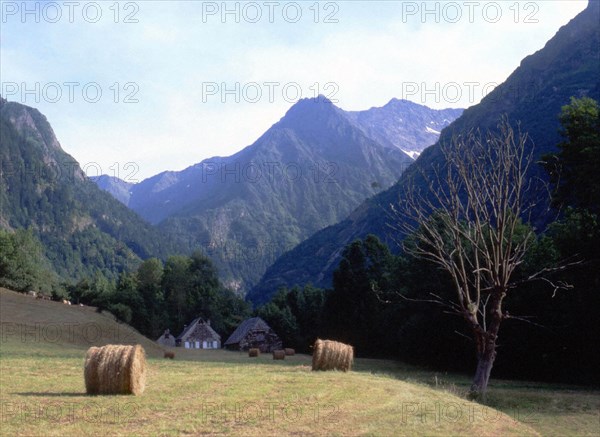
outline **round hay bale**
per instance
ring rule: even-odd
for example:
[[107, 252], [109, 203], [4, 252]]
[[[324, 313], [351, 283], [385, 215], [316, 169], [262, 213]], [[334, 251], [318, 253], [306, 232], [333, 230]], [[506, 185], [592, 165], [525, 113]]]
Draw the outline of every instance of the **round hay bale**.
[[175, 353], [170, 351], [165, 351], [164, 354], [164, 358], [174, 359], [175, 357]]
[[87, 394], [94, 394], [98, 393], [99, 389], [99, 385], [98, 374], [97, 370], [98, 366], [97, 354], [100, 349], [99, 347], [91, 347], [87, 350], [84, 367], [84, 377]]
[[350, 370], [353, 362], [353, 347], [342, 343], [330, 340], [325, 340], [317, 339], [313, 347], [312, 370], [340, 370], [346, 372]]
[[250, 358], [251, 357], [258, 357], [260, 354], [260, 349], [256, 348], [250, 348], [248, 352]]
[[276, 350], [274, 351], [273, 352], [273, 359], [276, 360], [284, 360], [286, 355], [284, 350]]
[[130, 346], [122, 345], [108, 345], [101, 347], [91, 347], [86, 354], [84, 369], [84, 376], [87, 394], [132, 394], [137, 395], [142, 394], [145, 388], [146, 368], [146, 361], [145, 352], [141, 345]]
[[295, 349], [291, 348], [285, 348], [284, 351], [286, 356], [291, 356], [295, 355]]

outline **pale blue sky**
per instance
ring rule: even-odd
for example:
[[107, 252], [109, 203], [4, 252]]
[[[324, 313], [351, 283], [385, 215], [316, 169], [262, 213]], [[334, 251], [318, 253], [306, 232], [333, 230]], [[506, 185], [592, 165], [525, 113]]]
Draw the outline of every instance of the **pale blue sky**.
[[[126, 162], [135, 162], [139, 167], [138, 180], [165, 170], [179, 170], [210, 156], [232, 154], [255, 141], [261, 134], [284, 115], [300, 90], [302, 97], [313, 97], [317, 91], [328, 96], [344, 109], [357, 110], [383, 105], [395, 96], [433, 107], [467, 107], [479, 102], [487, 89], [505, 80], [524, 57], [542, 48], [558, 29], [585, 8], [587, 0], [546, 1], [338, 2], [228, 2], [226, 8], [235, 12], [223, 16], [223, 2], [178, 1], [96, 2], [26, 2], [2, 1], [2, 18], [0, 34], [0, 92], [9, 100], [37, 107], [48, 117], [64, 149], [83, 165], [94, 162], [107, 174], [113, 174], [118, 162], [123, 176]], [[239, 92], [224, 96], [222, 84], [233, 90], [239, 82]], [[103, 93], [95, 103], [97, 88]]]

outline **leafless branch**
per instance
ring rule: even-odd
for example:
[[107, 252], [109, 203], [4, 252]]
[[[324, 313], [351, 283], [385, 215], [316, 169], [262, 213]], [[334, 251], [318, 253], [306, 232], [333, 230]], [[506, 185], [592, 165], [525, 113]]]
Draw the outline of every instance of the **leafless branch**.
[[540, 328], [548, 330], [549, 328], [543, 325], [533, 322], [527, 318], [529, 317], [524, 316], [516, 316], [506, 313], [504, 316], [505, 319], [509, 319], [516, 320], [527, 323]]
[[420, 303], [432, 303], [441, 306], [445, 308], [450, 309], [452, 314], [460, 314], [461, 312], [460, 307], [451, 301], [447, 301], [441, 298], [437, 295], [433, 293], [428, 294], [436, 299], [420, 299], [410, 298], [400, 293], [396, 293], [399, 297], [406, 301]]
[[464, 338], [465, 338], [471, 342], [474, 340], [470, 337], [455, 330], [454, 333]]

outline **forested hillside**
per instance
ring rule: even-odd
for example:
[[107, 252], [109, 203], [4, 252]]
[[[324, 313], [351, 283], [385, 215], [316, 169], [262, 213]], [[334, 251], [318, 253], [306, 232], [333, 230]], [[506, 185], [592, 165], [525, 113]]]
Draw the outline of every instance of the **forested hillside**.
[[70, 281], [99, 273], [115, 280], [119, 273], [136, 266], [144, 259], [151, 256], [165, 257], [168, 253], [177, 253], [177, 248], [150, 225], [107, 193], [101, 190], [86, 177], [75, 160], [63, 151], [50, 125], [44, 116], [35, 109], [1, 99], [0, 104], [0, 179], [0, 232], [3, 236], [3, 241], [8, 241], [9, 235], [18, 230], [17, 240], [25, 238], [30, 247], [37, 247], [37, 252], [23, 254], [34, 258], [41, 267], [51, 273], [32, 285], [22, 281], [11, 285], [19, 289], [40, 287], [52, 289], [53, 285], [63, 281]]

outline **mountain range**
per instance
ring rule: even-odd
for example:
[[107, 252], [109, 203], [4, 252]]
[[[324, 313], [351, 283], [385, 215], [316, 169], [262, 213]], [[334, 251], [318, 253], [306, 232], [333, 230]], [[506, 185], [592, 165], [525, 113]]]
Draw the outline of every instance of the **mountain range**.
[[[534, 156], [538, 158], [549, 152], [555, 151], [560, 138], [558, 117], [562, 106], [567, 105], [572, 97], [590, 96], [598, 101], [600, 94], [600, 2], [590, 0], [588, 7], [561, 29], [541, 50], [525, 58], [508, 79], [489, 94], [478, 104], [464, 111], [463, 115], [442, 131], [437, 144], [425, 150], [416, 161], [416, 165], [425, 171], [443, 161], [441, 146], [451, 144], [452, 138], [473, 129], [494, 130], [501, 116], [506, 116], [511, 124], [520, 126], [521, 131], [527, 132], [535, 147]], [[392, 187], [365, 201], [342, 221], [315, 234], [281, 257], [269, 268], [259, 283], [248, 293], [248, 298], [257, 304], [267, 301], [279, 287], [310, 283], [323, 287], [331, 287], [333, 270], [337, 267], [343, 247], [355, 240], [372, 233], [398, 250], [390, 231], [390, 205], [396, 203], [409, 184], [419, 184], [419, 172], [412, 166]], [[547, 221], [543, 208], [533, 220], [541, 227]], [[541, 167], [535, 167], [531, 176], [544, 176]]]
[[[441, 146], [471, 129], [493, 129], [502, 115], [528, 133], [534, 144], [536, 158], [554, 150], [560, 140], [558, 114], [571, 97], [589, 96], [600, 101], [600, 10], [598, 1], [590, 1], [588, 7], [557, 33], [542, 50], [524, 59], [508, 79], [475, 106], [465, 110], [433, 110], [407, 101], [392, 99], [387, 105], [365, 111], [345, 112], [323, 97], [298, 101], [282, 118], [251, 145], [232, 156], [210, 158], [179, 172], [165, 172], [135, 184], [104, 176], [88, 180], [76, 161], [62, 149], [47, 119], [34, 108], [0, 99], [0, 230], [28, 229], [42, 244], [43, 256], [59, 277], [70, 280], [102, 273], [113, 279], [151, 255], [161, 258], [200, 249], [212, 258], [226, 284], [257, 303], [266, 302], [280, 286], [310, 283], [327, 288], [345, 245], [373, 233], [392, 246], [388, 211], [411, 181], [420, 183], [416, 166], [425, 170], [443, 161]], [[544, 226], [544, 211], [540, 209], [536, 224]]]
[[279, 256], [316, 232], [343, 219], [365, 199], [392, 185], [420, 152], [437, 140], [440, 131], [463, 112], [459, 109], [434, 110], [408, 101], [393, 99], [384, 107], [355, 112], [344, 111], [320, 95], [313, 99], [303, 99], [291, 107], [284, 117], [252, 144], [232, 156], [210, 158], [179, 172], [164, 172], [134, 185], [106, 175], [94, 179], [99, 186], [160, 229], [161, 233], [177, 243], [186, 252], [200, 248], [214, 261], [227, 285], [243, 294], [258, 281], [264, 272]]

